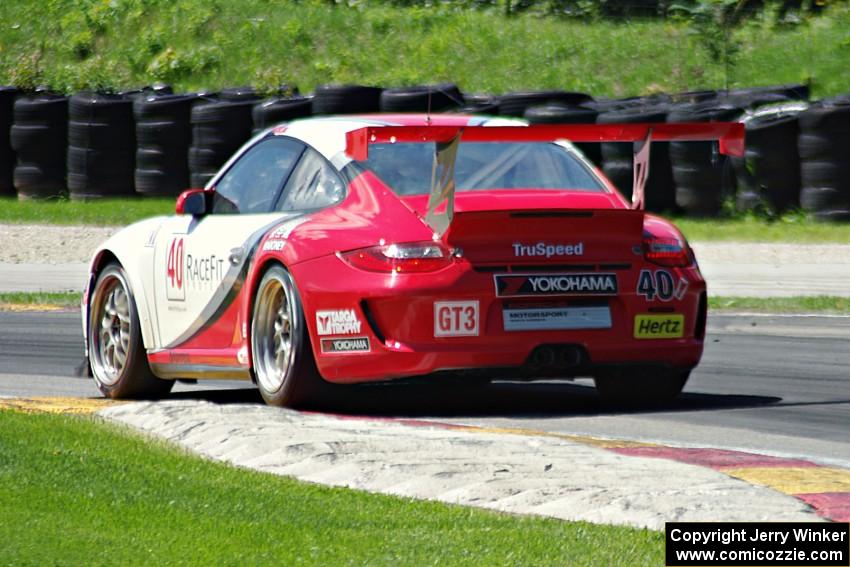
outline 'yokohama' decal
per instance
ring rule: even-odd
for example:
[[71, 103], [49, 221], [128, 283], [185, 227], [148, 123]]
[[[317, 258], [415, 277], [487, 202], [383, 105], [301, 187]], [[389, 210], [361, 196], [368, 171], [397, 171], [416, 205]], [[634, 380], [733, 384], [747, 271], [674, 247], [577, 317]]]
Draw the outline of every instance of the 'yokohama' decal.
[[570, 273], [568, 274], [503, 274], [495, 275], [496, 292], [497, 296], [512, 297], [558, 296], [575, 295], [616, 295], [618, 291], [618, 282], [615, 274], [609, 273]]

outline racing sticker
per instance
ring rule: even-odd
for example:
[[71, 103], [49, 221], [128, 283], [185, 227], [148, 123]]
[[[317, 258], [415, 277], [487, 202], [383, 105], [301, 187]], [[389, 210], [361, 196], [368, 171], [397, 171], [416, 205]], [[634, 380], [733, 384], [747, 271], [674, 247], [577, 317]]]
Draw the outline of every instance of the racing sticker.
[[639, 339], [657, 339], [680, 338], [684, 336], [684, 314], [641, 314], [635, 316], [634, 325], [634, 338]]
[[329, 338], [321, 339], [321, 352], [325, 354], [363, 352], [370, 352], [370, 343], [368, 337], [351, 337], [349, 338]]
[[606, 329], [612, 326], [610, 310], [609, 306], [560, 307], [543, 307], [513, 308], [503, 309], [503, 322], [505, 331], [567, 330], [590, 329]]
[[362, 324], [354, 310], [355, 309], [345, 309], [341, 310], [320, 310], [316, 312], [316, 319], [318, 335], [351, 335], [360, 333]]
[[689, 283], [687, 279], [682, 277], [677, 280], [668, 270], [652, 270], [644, 269], [640, 272], [637, 284], [636, 293], [645, 297], [647, 301], [661, 300], [665, 302], [674, 299], [681, 300], [684, 296], [687, 290]]
[[593, 295], [616, 295], [618, 291], [618, 285], [616, 275], [611, 273], [571, 273], [567, 274], [501, 274], [495, 275], [496, 290], [498, 296], [515, 297], [544, 296]]
[[471, 301], [447, 301], [434, 303], [434, 337], [441, 337], [479, 336], [479, 300]]
[[185, 262], [184, 237], [173, 237], [167, 249], [166, 284], [166, 296], [168, 300], [177, 301], [185, 301], [185, 296], [184, 278]]

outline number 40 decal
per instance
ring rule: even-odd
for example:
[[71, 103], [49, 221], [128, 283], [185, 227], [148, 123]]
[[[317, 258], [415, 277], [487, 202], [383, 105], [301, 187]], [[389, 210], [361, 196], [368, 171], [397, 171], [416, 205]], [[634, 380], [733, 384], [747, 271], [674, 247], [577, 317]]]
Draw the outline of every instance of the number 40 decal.
[[681, 300], [684, 296], [688, 286], [688, 280], [683, 277], [676, 282], [673, 275], [668, 270], [656, 270], [654, 271], [645, 269], [640, 272], [636, 290], [637, 294], [645, 296], [648, 301], [652, 301], [656, 299], [663, 301], [669, 301], [673, 299]]
[[166, 281], [167, 299], [172, 300], [185, 300], [185, 290], [183, 286], [184, 280], [184, 239], [180, 237], [178, 238], [173, 238], [168, 246], [166, 264]]

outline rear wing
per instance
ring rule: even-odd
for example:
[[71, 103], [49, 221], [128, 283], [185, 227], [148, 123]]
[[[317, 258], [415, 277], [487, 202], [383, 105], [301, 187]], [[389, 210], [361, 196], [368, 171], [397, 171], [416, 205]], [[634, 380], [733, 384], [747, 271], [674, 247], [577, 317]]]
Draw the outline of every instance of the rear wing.
[[[359, 162], [368, 159], [370, 143], [437, 143], [427, 221], [440, 235], [447, 229], [453, 214], [454, 180], [454, 163], [459, 142], [554, 142], [566, 140], [572, 142], [635, 142], [633, 208], [643, 208], [645, 183], [649, 172], [649, 150], [651, 142], [718, 141], [721, 155], [743, 156], [745, 128], [742, 123], [710, 122], [706, 123], [643, 123], [627, 124], [496, 126], [369, 126], [346, 133], [346, 155]], [[436, 208], [446, 200], [446, 211], [444, 215], [436, 215]]]

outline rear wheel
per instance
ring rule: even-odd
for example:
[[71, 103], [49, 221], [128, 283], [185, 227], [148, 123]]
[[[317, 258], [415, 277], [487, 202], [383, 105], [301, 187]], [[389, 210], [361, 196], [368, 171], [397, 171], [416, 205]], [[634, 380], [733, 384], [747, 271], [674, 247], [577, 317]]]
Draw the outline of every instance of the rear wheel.
[[257, 385], [264, 400], [270, 405], [284, 407], [302, 405], [317, 398], [327, 385], [318, 374], [312, 352], [301, 301], [290, 273], [280, 266], [274, 266], [267, 271], [260, 282], [254, 302], [251, 333], [252, 359]]
[[125, 271], [119, 264], [111, 263], [100, 273], [91, 295], [87, 338], [90, 363], [94, 381], [102, 393], [108, 398], [158, 398], [168, 393], [173, 386], [173, 381], [160, 379], [153, 375], [148, 365], [142, 339], [137, 309]]
[[621, 405], [650, 405], [668, 403], [674, 400], [682, 391], [690, 375], [690, 370], [657, 368], [638, 368], [616, 370], [604, 373], [594, 378], [596, 388], [603, 400]]

